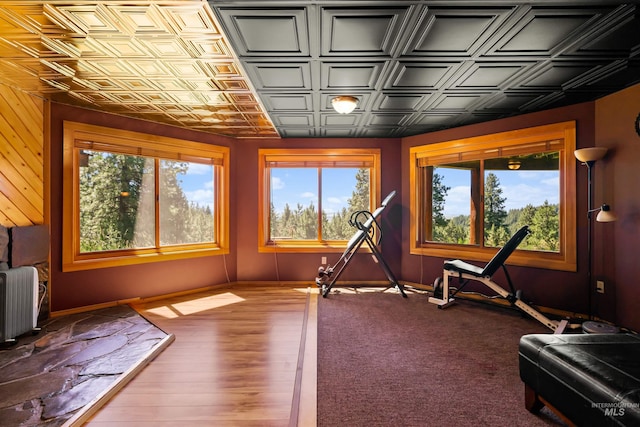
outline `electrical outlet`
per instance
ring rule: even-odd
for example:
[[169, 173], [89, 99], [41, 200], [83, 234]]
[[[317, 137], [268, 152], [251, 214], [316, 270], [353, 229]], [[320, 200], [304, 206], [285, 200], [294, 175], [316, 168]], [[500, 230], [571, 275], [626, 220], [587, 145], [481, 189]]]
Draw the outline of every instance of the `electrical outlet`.
[[328, 257], [324, 256], [322, 257], [321, 258], [321, 265], [325, 265], [327, 262], [327, 258]]
[[596, 289], [598, 293], [604, 294], [605, 292], [604, 286], [604, 281], [602, 281], [598, 280], [596, 283]]

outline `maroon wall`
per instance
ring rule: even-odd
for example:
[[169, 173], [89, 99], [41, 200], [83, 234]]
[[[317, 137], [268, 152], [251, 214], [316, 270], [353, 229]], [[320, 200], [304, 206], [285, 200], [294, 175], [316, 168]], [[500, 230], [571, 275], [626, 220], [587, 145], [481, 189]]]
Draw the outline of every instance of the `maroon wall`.
[[[284, 140], [244, 139], [236, 140], [53, 103], [51, 117], [51, 219], [52, 235], [51, 302], [53, 311], [138, 297], [147, 297], [182, 291], [227, 282], [227, 271], [231, 281], [313, 281], [323, 255], [332, 264], [338, 260], [340, 253], [258, 253], [257, 211], [258, 207], [258, 149], [263, 148], [380, 148], [382, 155], [382, 196], [395, 189], [399, 193], [385, 211], [381, 220], [384, 231], [383, 255], [394, 272], [399, 272], [401, 255], [400, 174], [398, 170], [401, 143], [399, 139], [290, 139]], [[227, 146], [231, 147], [230, 255], [218, 256], [73, 272], [61, 272], [62, 192], [62, 141], [64, 120], [86, 123]], [[370, 255], [362, 253], [355, 256], [341, 279], [347, 281], [386, 280], [384, 273], [375, 264]]]
[[[587, 181], [586, 168], [577, 168], [577, 185], [586, 191], [577, 190], [578, 234], [578, 273], [515, 266], [509, 267], [509, 273], [516, 289], [522, 290], [524, 300], [543, 306], [587, 314], [587, 257], [585, 232], [587, 224], [586, 216], [587, 202], [586, 185]], [[402, 176], [403, 206], [409, 206], [409, 153], [410, 147], [543, 125], [575, 120], [577, 125], [577, 148], [594, 146], [594, 138], [595, 112], [593, 103], [584, 103], [578, 105], [519, 116], [416, 136], [403, 139], [402, 148], [402, 165], [406, 165]], [[405, 208], [403, 217], [402, 254], [402, 279], [425, 284], [430, 284], [438, 277], [442, 275], [442, 266], [444, 259], [409, 254], [409, 212]], [[506, 280], [500, 271], [495, 277], [496, 281], [506, 286]], [[479, 288], [480, 291], [487, 292], [487, 288]]]
[[[230, 220], [230, 255], [214, 256], [183, 260], [161, 262], [74, 272], [62, 272], [62, 238], [62, 182], [63, 124], [64, 120], [90, 124], [226, 146], [230, 146], [231, 168], [233, 172], [235, 155], [233, 140], [205, 133], [186, 130], [178, 128], [53, 103], [51, 110], [51, 180], [50, 184], [51, 198], [51, 310], [56, 311], [95, 304], [139, 297], [147, 297], [171, 293], [227, 282], [226, 270], [231, 281], [235, 281], [236, 262], [235, 239], [236, 221], [232, 214]], [[231, 211], [235, 210], [235, 186], [232, 178], [230, 190]]]
[[[398, 194], [385, 210], [381, 217], [384, 233], [383, 256], [398, 277], [400, 264], [400, 239], [401, 221], [399, 213], [401, 200], [400, 187], [400, 139], [348, 139], [321, 139], [251, 140], [242, 140], [237, 143], [238, 168], [235, 176], [239, 195], [237, 217], [239, 226], [237, 236], [238, 260], [238, 281], [266, 280], [271, 281], [311, 281], [315, 278], [322, 256], [326, 256], [328, 263], [334, 264], [340, 257], [341, 253], [292, 253], [288, 252], [274, 253], [258, 253], [258, 148], [380, 148], [382, 168], [381, 181], [381, 192], [382, 198], [395, 189]], [[341, 277], [340, 281], [365, 280], [386, 280], [385, 275], [368, 254], [358, 253], [353, 258]]]
[[597, 162], [594, 168], [594, 205], [598, 206], [603, 203], [608, 203], [619, 219], [613, 223], [596, 223], [594, 227], [594, 278], [605, 281], [605, 294], [596, 294], [594, 301], [598, 313], [620, 325], [626, 326], [636, 331], [640, 331], [640, 259], [638, 255], [640, 245], [640, 136], [635, 132], [634, 123], [640, 112], [640, 84], [602, 99], [596, 102], [596, 145], [609, 148], [605, 158]]
[[[257, 209], [258, 205], [258, 149], [263, 148], [380, 148], [382, 152], [382, 196], [395, 189], [399, 193], [383, 214], [384, 240], [383, 253], [399, 280], [429, 284], [441, 273], [443, 259], [409, 255], [409, 149], [413, 146], [573, 120], [577, 122], [577, 148], [602, 145], [612, 149], [607, 157], [596, 165], [596, 194], [593, 203], [609, 202], [621, 219], [608, 229], [597, 223], [594, 229], [594, 278], [606, 280], [606, 291], [603, 296], [592, 291], [594, 314], [636, 330], [640, 329], [640, 307], [636, 282], [640, 274], [640, 265], [635, 254], [640, 238], [640, 198], [636, 195], [639, 184], [637, 166], [640, 162], [640, 140], [633, 130], [633, 120], [639, 112], [640, 85], [594, 103], [588, 103], [426, 134], [402, 139], [293, 139], [279, 140], [247, 139], [237, 140], [56, 104], [52, 104], [51, 141], [52, 311], [123, 299], [158, 295], [227, 282], [227, 271], [231, 281], [312, 281], [323, 255], [333, 264], [341, 253], [258, 253]], [[230, 255], [67, 273], [61, 272], [62, 120], [75, 121], [228, 146], [231, 150], [230, 245]], [[526, 300], [542, 306], [583, 313], [587, 312], [587, 168], [577, 165], [578, 272], [567, 272], [512, 266], [509, 270], [516, 287], [522, 290]], [[341, 280], [387, 280], [368, 254], [357, 254]], [[499, 275], [495, 279], [504, 284], [504, 278]]]

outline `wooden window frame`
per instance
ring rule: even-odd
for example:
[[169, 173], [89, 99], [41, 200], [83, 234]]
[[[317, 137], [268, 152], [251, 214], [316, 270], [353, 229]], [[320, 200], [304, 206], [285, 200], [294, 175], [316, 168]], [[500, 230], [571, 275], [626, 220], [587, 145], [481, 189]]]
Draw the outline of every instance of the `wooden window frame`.
[[557, 150], [560, 154], [559, 159], [559, 179], [560, 183], [559, 206], [559, 226], [560, 248], [559, 252], [553, 252], [516, 250], [509, 258], [509, 264], [573, 272], [577, 271], [577, 256], [576, 243], [577, 239], [576, 198], [576, 163], [573, 153], [576, 146], [576, 123], [572, 121], [443, 142], [411, 147], [409, 156], [410, 186], [410, 254], [440, 257], [450, 259], [461, 259], [487, 262], [496, 252], [496, 248], [477, 246], [430, 242], [421, 242], [419, 238], [420, 228], [420, 221], [425, 221], [420, 204], [426, 203], [420, 196], [420, 165], [498, 157], [528, 152]]
[[369, 180], [370, 208], [372, 212], [380, 201], [381, 163], [380, 149], [362, 149], [347, 148], [343, 149], [259, 149], [259, 166], [258, 226], [258, 252], [341, 252], [346, 248], [347, 240], [342, 241], [300, 240], [274, 241], [269, 240], [270, 220], [270, 164], [278, 164], [288, 167], [330, 167], [337, 163], [351, 167], [358, 167], [362, 164], [367, 164], [371, 171]]
[[[80, 123], [65, 121], [63, 127], [63, 201], [62, 270], [66, 272], [118, 266], [227, 254], [229, 253], [229, 148], [215, 145]], [[85, 253], [80, 252], [79, 164], [81, 149], [110, 152], [154, 158], [157, 165], [159, 159], [211, 164], [215, 166], [214, 213], [215, 242], [156, 247], [157, 248], [132, 249]]]

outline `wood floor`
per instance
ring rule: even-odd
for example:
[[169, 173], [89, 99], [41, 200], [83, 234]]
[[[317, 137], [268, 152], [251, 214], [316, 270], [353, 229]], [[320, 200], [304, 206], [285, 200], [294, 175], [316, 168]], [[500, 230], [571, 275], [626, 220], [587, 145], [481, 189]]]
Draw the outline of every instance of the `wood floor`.
[[232, 287], [140, 304], [136, 309], [164, 331], [175, 335], [175, 341], [87, 422], [88, 426], [316, 426], [316, 363], [317, 289], [301, 287], [236, 285]]

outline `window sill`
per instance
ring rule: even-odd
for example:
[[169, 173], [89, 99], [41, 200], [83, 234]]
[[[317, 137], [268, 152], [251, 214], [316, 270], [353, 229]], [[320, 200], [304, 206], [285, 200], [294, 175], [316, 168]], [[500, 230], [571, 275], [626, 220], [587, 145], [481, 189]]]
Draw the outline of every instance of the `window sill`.
[[67, 262], [63, 262], [63, 272], [80, 271], [140, 264], [197, 258], [208, 256], [224, 255], [229, 253], [229, 250], [225, 248], [209, 248], [203, 249], [186, 250], [170, 252], [155, 252], [136, 254], [115, 254], [107, 256], [97, 257], [96, 255], [80, 257], [74, 260]]
[[[309, 244], [311, 243], [281, 243], [276, 244], [263, 245], [259, 246], [258, 253], [337, 253], [341, 253], [345, 251], [347, 242], [321, 244], [317, 243]], [[372, 252], [365, 244], [357, 251]]]
[[[561, 253], [534, 251], [516, 250], [507, 260], [507, 265], [512, 265], [563, 271], [568, 271], [573, 272], [577, 271], [577, 265], [569, 260]], [[447, 259], [461, 259], [465, 261], [479, 261], [486, 264], [495, 254], [499, 249], [468, 247], [460, 245], [456, 245], [451, 247], [422, 247], [412, 246], [409, 254], [424, 256], [437, 257]]]

